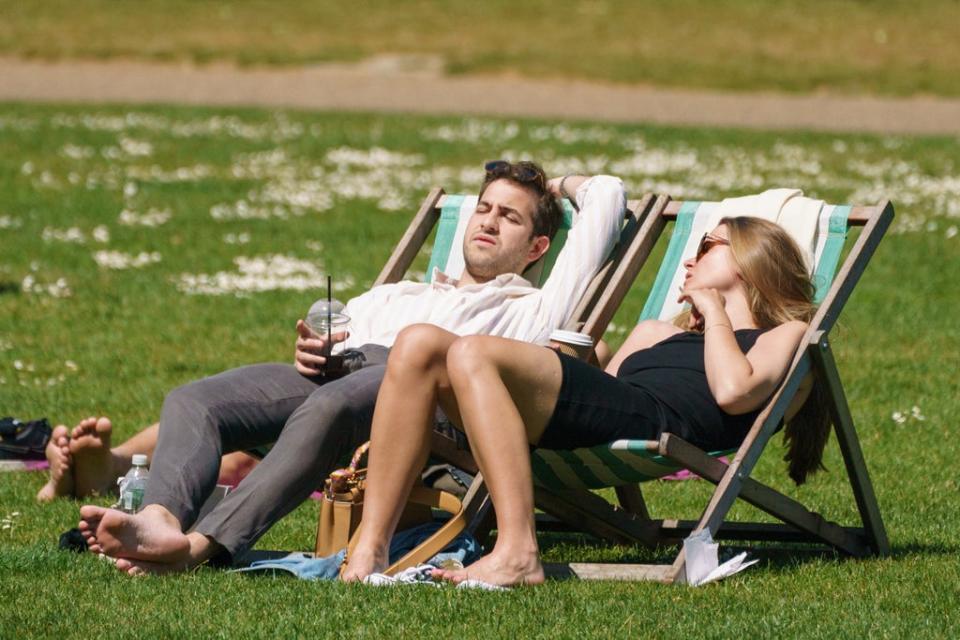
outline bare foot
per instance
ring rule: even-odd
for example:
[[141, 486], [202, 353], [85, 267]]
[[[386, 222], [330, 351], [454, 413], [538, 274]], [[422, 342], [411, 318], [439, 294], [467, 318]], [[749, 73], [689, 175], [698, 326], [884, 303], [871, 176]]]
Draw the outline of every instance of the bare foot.
[[369, 575], [385, 571], [388, 567], [388, 557], [386, 548], [366, 549], [358, 545], [349, 555], [346, 566], [341, 573], [340, 579], [344, 582], [361, 582]]
[[112, 425], [109, 419], [105, 417], [96, 418], [90, 417], [80, 422], [74, 429], [71, 435], [70, 448], [74, 463], [75, 494], [78, 498], [93, 495], [107, 495], [116, 490], [117, 466], [110, 445], [112, 430]]
[[131, 576], [156, 575], [163, 575], [183, 572], [190, 568], [186, 562], [177, 564], [153, 562], [120, 558], [115, 561], [115, 565], [117, 569]]
[[69, 433], [65, 425], [58, 425], [53, 430], [45, 451], [46, 458], [50, 466], [49, 479], [37, 494], [36, 499], [41, 502], [48, 502], [59, 496], [73, 495], [74, 489], [74, 479], [72, 467], [72, 457], [69, 445]]
[[134, 515], [93, 505], [86, 505], [81, 508], [81, 520], [79, 528], [87, 541], [89, 549], [113, 557], [177, 565], [189, 561], [190, 541], [181, 531], [179, 522], [165, 509], [157, 505], [149, 505], [140, 512]]
[[212, 540], [201, 534], [194, 532], [186, 535], [189, 542], [189, 552], [184, 559], [173, 562], [156, 562], [124, 558], [120, 558], [115, 561], [117, 568], [130, 576], [155, 575], [162, 575], [187, 571], [203, 563], [224, 549]]
[[457, 570], [438, 570], [433, 573], [434, 577], [453, 582], [459, 584], [467, 580], [476, 580], [493, 585], [507, 587], [541, 584], [546, 578], [537, 552], [524, 554], [500, 552], [495, 548], [493, 552], [463, 569]]

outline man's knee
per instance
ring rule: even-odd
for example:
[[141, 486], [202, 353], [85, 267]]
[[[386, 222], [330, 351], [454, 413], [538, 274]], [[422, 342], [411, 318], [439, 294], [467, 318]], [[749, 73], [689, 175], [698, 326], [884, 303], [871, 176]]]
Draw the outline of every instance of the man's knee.
[[466, 380], [481, 367], [490, 364], [492, 360], [491, 348], [493, 343], [490, 337], [486, 336], [473, 335], [459, 338], [449, 347], [446, 358], [446, 366], [452, 383], [456, 384], [457, 380]]
[[209, 393], [204, 387], [204, 380], [185, 384], [168, 393], [163, 402], [161, 413], [161, 424], [163, 429], [167, 431], [185, 426], [199, 429], [215, 427]]
[[401, 330], [393, 347], [390, 354], [390, 361], [402, 361], [405, 369], [426, 370], [437, 366], [441, 366], [445, 363], [447, 349], [450, 342], [450, 333], [433, 325], [427, 324], [415, 324]]

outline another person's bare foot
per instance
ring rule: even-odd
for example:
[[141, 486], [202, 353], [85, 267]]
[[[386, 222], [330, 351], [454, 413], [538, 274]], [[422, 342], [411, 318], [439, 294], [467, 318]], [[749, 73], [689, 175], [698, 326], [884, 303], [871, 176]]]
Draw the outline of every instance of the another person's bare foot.
[[80, 509], [81, 520], [78, 526], [91, 551], [104, 554], [117, 559], [141, 560], [153, 563], [163, 563], [175, 566], [185, 565], [190, 556], [190, 541], [180, 528], [180, 524], [175, 517], [160, 505], [149, 505], [135, 515], [93, 505], [85, 505]]
[[107, 417], [91, 417], [81, 421], [72, 431], [70, 443], [70, 450], [72, 454], [75, 484], [74, 492], [78, 498], [92, 495], [107, 495], [115, 491], [115, 486], [119, 471], [116, 458], [111, 451], [112, 424]]
[[496, 547], [493, 552], [463, 569], [457, 570], [438, 570], [433, 573], [434, 577], [453, 582], [457, 584], [470, 580], [474, 580], [491, 585], [506, 587], [541, 584], [545, 579], [543, 568], [538, 553], [514, 553], [498, 552]]
[[63, 425], [57, 425], [53, 430], [45, 451], [45, 455], [50, 467], [48, 482], [38, 492], [36, 499], [41, 502], [48, 502], [59, 496], [73, 495], [74, 489], [74, 477], [72, 467], [72, 457], [70, 449], [69, 433], [67, 427]]
[[347, 563], [340, 577], [343, 582], [361, 582], [369, 575], [385, 571], [388, 567], [388, 557], [386, 548], [372, 549], [366, 549], [359, 546], [350, 552]]

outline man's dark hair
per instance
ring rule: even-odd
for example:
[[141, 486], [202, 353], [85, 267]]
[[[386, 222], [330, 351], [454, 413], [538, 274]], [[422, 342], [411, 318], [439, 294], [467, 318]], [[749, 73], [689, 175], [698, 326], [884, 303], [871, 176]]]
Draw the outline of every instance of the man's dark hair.
[[533, 162], [523, 161], [512, 163], [505, 161], [492, 161], [485, 164], [486, 174], [479, 194], [481, 198], [487, 187], [496, 180], [504, 179], [531, 192], [536, 198], [537, 202], [533, 217], [533, 229], [531, 237], [544, 235], [552, 240], [560, 226], [563, 218], [563, 211], [557, 199], [548, 191], [546, 174], [540, 166]]

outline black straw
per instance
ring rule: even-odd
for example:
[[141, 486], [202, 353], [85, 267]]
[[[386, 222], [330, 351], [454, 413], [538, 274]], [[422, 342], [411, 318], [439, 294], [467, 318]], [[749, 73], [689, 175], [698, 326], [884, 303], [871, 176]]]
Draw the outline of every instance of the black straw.
[[332, 349], [331, 338], [332, 316], [332, 291], [331, 293], [332, 285], [331, 276], [327, 275], [327, 298], [328, 302], [327, 315], [327, 355], [330, 356]]

